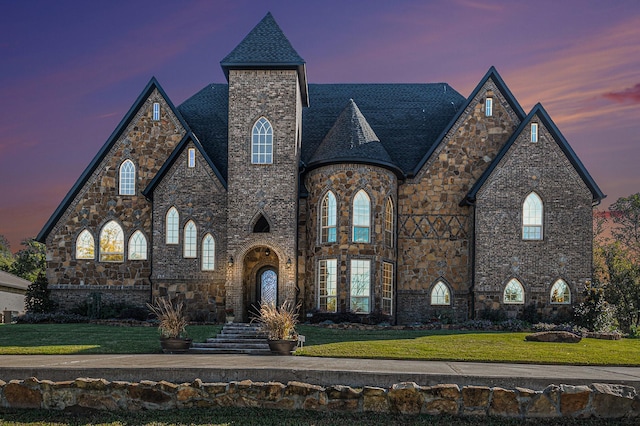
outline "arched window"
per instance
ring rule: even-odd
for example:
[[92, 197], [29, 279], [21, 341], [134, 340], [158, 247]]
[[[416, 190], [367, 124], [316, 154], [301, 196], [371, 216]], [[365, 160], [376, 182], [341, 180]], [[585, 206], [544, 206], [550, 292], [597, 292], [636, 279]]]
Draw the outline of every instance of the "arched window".
[[271, 164], [273, 161], [273, 130], [271, 125], [267, 119], [262, 117], [253, 125], [252, 136], [252, 164]]
[[168, 211], [166, 215], [166, 230], [165, 234], [166, 238], [166, 244], [178, 244], [179, 240], [178, 233], [179, 235], [179, 215], [177, 210], [175, 207], [171, 207]]
[[541, 199], [536, 193], [532, 192], [526, 198], [523, 204], [523, 210], [522, 219], [523, 217], [522, 238], [525, 240], [542, 240], [543, 236], [543, 204]]
[[89, 231], [85, 229], [78, 236], [76, 240], [76, 259], [95, 259], [95, 244], [93, 235]]
[[122, 262], [124, 259], [124, 234], [120, 225], [116, 221], [111, 221], [104, 225], [100, 233], [100, 261], [105, 262]]
[[147, 260], [147, 241], [143, 233], [139, 229], [132, 234], [129, 240], [128, 252], [128, 256], [129, 260]]
[[135, 166], [131, 160], [126, 160], [120, 165], [119, 178], [119, 195], [135, 195]]
[[503, 299], [505, 304], [524, 304], [524, 289], [522, 285], [518, 280], [514, 278], [509, 281], [506, 286], [504, 292]]
[[363, 242], [368, 243], [370, 240], [370, 198], [364, 190], [360, 190], [355, 196], [353, 200], [353, 242]]
[[384, 234], [385, 244], [389, 247], [393, 247], [394, 243], [394, 210], [393, 203], [391, 197], [389, 197], [386, 202], [385, 211], [384, 230]]
[[202, 242], [202, 270], [210, 271], [215, 269], [215, 240], [211, 234], [206, 234]]
[[183, 255], [186, 258], [195, 258], [197, 251], [197, 233], [196, 226], [194, 222], [190, 220], [186, 224], [184, 228], [184, 235], [183, 242], [184, 240]]
[[431, 305], [450, 305], [451, 301], [449, 288], [442, 281], [438, 281], [434, 286], [431, 292]]
[[552, 304], [571, 304], [571, 295], [569, 287], [565, 281], [559, 278], [553, 285], [551, 289], [550, 296]]
[[336, 198], [332, 191], [328, 191], [323, 199], [321, 207], [321, 242], [326, 243], [332, 243], [336, 242], [336, 230], [337, 208]]

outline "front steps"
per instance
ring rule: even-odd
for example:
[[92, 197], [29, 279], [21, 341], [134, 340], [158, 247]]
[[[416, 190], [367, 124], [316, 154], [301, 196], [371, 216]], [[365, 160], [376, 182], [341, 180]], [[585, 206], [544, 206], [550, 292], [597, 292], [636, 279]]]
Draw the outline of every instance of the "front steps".
[[259, 327], [251, 324], [237, 323], [227, 323], [216, 337], [207, 339], [205, 343], [193, 343], [188, 353], [205, 354], [243, 354], [266, 355], [271, 353], [267, 342], [266, 335], [260, 332]]

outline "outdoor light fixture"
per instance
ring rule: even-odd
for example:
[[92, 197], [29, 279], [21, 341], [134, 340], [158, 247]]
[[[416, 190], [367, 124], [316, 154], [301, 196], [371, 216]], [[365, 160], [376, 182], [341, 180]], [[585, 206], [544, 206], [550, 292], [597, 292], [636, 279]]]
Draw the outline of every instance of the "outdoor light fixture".
[[291, 268], [292, 264], [292, 262], [290, 258], [289, 257], [286, 263], [286, 268], [289, 269]]
[[228, 262], [228, 266], [231, 267], [234, 265], [234, 261], [232, 256], [230, 256]]
[[270, 256], [270, 250], [268, 247], [265, 251], [265, 256], [268, 256], [266, 257]]

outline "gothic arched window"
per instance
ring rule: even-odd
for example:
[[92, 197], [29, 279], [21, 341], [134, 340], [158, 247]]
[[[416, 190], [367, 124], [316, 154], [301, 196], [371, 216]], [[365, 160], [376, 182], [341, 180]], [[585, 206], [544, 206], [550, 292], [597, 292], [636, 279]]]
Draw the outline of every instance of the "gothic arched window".
[[196, 226], [194, 222], [190, 220], [186, 224], [184, 228], [183, 247], [183, 256], [186, 258], [195, 258], [197, 251], [197, 233]]
[[505, 304], [524, 304], [524, 289], [522, 285], [518, 280], [514, 278], [509, 281], [506, 286], [504, 292], [503, 296], [503, 300]]
[[271, 164], [273, 161], [273, 130], [271, 125], [267, 119], [262, 117], [253, 125], [252, 135], [252, 139], [251, 162], [254, 164]]
[[119, 195], [135, 195], [135, 166], [131, 160], [126, 160], [120, 165], [119, 176]]
[[178, 244], [179, 240], [179, 215], [177, 210], [175, 207], [171, 207], [168, 211], [166, 215], [165, 222], [166, 228], [165, 232], [166, 244]]
[[448, 287], [442, 281], [438, 281], [434, 286], [431, 292], [431, 305], [450, 305], [451, 303], [450, 292]]
[[124, 259], [124, 234], [120, 225], [116, 221], [111, 221], [104, 225], [100, 233], [100, 261], [105, 262], [122, 262]]
[[206, 234], [202, 242], [202, 270], [210, 271], [215, 269], [215, 240], [211, 234]]
[[78, 236], [76, 240], [76, 259], [95, 259], [95, 244], [93, 235], [89, 231], [85, 229]]
[[353, 200], [353, 211], [352, 238], [353, 242], [363, 242], [368, 243], [370, 240], [370, 198], [364, 190], [360, 190], [355, 196]]
[[531, 192], [526, 198], [523, 204], [522, 215], [522, 238], [525, 240], [543, 240], [543, 203], [539, 196], [535, 192]]
[[321, 242], [326, 243], [331, 243], [336, 242], [337, 237], [336, 232], [337, 208], [336, 198], [332, 191], [328, 191], [323, 199], [321, 207]]
[[128, 258], [131, 260], [147, 260], [147, 242], [146, 238], [140, 230], [136, 230], [130, 238], [129, 243]]

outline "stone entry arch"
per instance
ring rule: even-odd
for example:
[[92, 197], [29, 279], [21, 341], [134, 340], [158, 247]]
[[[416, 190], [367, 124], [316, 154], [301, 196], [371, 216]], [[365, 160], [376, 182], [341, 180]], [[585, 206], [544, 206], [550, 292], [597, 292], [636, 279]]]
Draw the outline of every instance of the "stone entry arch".
[[273, 249], [267, 246], [257, 246], [248, 251], [242, 260], [242, 317], [244, 321], [248, 320], [257, 313], [258, 306], [263, 297], [268, 297], [278, 303], [280, 274], [279, 271], [280, 265], [280, 261], [278, 256]]

